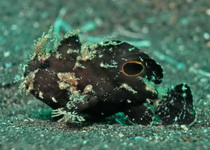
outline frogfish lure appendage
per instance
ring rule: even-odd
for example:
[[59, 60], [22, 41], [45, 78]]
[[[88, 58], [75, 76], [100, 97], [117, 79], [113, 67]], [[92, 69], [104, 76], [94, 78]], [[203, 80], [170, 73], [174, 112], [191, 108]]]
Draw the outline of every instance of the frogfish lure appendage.
[[[131, 122], [146, 125], [150, 124], [155, 116], [159, 117], [163, 124], [191, 124], [195, 119], [195, 111], [193, 107], [193, 100], [190, 88], [187, 84], [180, 84], [163, 92], [155, 88], [155, 84], [161, 84], [163, 77], [163, 72], [162, 67], [146, 54], [136, 47], [125, 42], [115, 40], [103, 42], [98, 44], [81, 44], [77, 33], [73, 32], [62, 37], [55, 36], [52, 30], [45, 34], [36, 42], [35, 47], [34, 54], [28, 62], [24, 70], [24, 79], [21, 85], [21, 89], [23, 89], [28, 93], [30, 93], [53, 109], [52, 117], [58, 117], [61, 121], [75, 123], [85, 121], [87, 116], [94, 118], [102, 118], [113, 115], [118, 112], [123, 112]], [[153, 110], [145, 104], [152, 105], [155, 109]]]

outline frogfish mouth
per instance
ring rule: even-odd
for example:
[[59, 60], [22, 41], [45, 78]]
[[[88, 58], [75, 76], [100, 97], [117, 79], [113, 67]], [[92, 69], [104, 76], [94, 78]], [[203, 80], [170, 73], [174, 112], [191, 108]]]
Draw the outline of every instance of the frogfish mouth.
[[155, 87], [162, 82], [163, 76], [163, 69], [156, 61], [136, 47], [125, 42], [116, 40], [107, 41], [96, 44], [86, 43], [82, 45], [77, 32], [72, 32], [61, 37], [56, 36], [51, 29], [47, 34], [43, 34], [43, 36], [36, 41], [34, 53], [24, 68], [24, 78], [20, 88], [30, 93], [53, 109], [52, 115], [59, 118], [59, 121], [69, 122], [73, 123], [85, 121], [87, 117], [97, 118], [101, 119], [112, 115], [119, 112], [123, 112], [130, 121], [134, 123], [146, 125], [150, 124], [155, 116], [159, 117], [163, 124], [191, 124], [195, 118], [195, 112], [193, 106], [193, 100], [190, 88], [187, 84], [182, 84], [166, 89], [159, 89]]

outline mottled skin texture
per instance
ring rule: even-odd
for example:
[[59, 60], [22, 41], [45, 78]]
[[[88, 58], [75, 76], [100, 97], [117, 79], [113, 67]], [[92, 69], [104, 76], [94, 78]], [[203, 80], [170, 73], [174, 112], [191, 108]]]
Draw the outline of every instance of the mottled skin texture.
[[[42, 99], [41, 100], [48, 105], [54, 109], [62, 107], [66, 107], [65, 106], [68, 101], [68, 95], [66, 90], [61, 90], [58, 86], [57, 80], [58, 82], [59, 80], [56, 73], [61, 72], [72, 72], [76, 59], [76, 55], [75, 54], [67, 55], [66, 53], [69, 48], [74, 49], [80, 49], [81, 45], [80, 42], [76, 42], [76, 41], [78, 37], [76, 35], [75, 37], [69, 38], [67, 44], [67, 41], [62, 41], [60, 46], [58, 48], [59, 53], [61, 54], [61, 58], [59, 58], [59, 59], [55, 57], [55, 52], [51, 54], [51, 57], [45, 61], [44, 62], [40, 62], [36, 56], [33, 60], [29, 61], [28, 66], [26, 69], [24, 76], [25, 76], [30, 72], [39, 69], [39, 70], [36, 74], [34, 81], [34, 88], [31, 92], [36, 98], [40, 99], [39, 95], [39, 91], [43, 92], [44, 94], [44, 98]], [[51, 99], [53, 97], [58, 100], [58, 103], [53, 102]], [[68, 44], [68, 43], [73, 43], [69, 45]]]
[[[168, 104], [169, 99], [180, 95], [175, 92], [182, 93], [184, 91], [179, 91], [179, 87], [174, 90], [168, 91], [168, 96], [163, 97], [165, 98], [164, 104], [158, 107], [156, 112], [153, 112], [148, 108], [143, 105], [148, 99], [152, 102], [157, 99], [159, 94], [151, 84], [157, 84], [161, 83], [163, 76], [163, 71], [160, 65], [159, 65], [146, 54], [142, 52], [137, 48], [127, 43], [119, 41], [113, 41], [105, 42], [102, 44], [94, 45], [93, 47], [87, 46], [85, 50], [90, 52], [95, 51], [89, 59], [79, 59], [78, 56], [81, 56], [84, 51], [82, 51], [81, 44], [77, 35], [72, 35], [62, 40], [61, 43], [55, 51], [51, 53], [50, 57], [42, 61], [38, 60], [38, 54], [31, 60], [28, 62], [28, 66], [26, 67], [24, 76], [27, 76], [31, 72], [36, 71], [33, 81], [33, 89], [29, 91], [36, 97], [54, 109], [65, 108], [70, 99], [71, 93], [68, 89], [61, 89], [57, 83], [61, 81], [58, 77], [58, 73], [73, 72], [78, 80], [76, 80], [77, 84], [73, 86], [83, 97], [83, 101], [73, 103], [77, 106], [66, 110], [70, 111], [74, 111], [80, 114], [87, 114], [92, 117], [99, 118], [109, 116], [119, 112], [124, 112], [132, 122], [148, 125], [151, 121], [154, 113], [158, 114], [167, 125], [175, 122], [174, 117], [180, 114], [176, 113], [173, 117], [166, 119], [163, 110], [168, 107], [171, 111], [174, 107]], [[133, 70], [140, 73], [138, 76], [128, 76], [123, 73], [123, 64], [130, 61], [139, 63], [143, 69], [141, 70]], [[189, 87], [187, 87], [187, 92], [191, 111], [193, 110], [192, 103], [192, 96]], [[188, 119], [187, 124], [191, 123], [194, 119], [193, 115], [187, 111], [191, 119]], [[90, 92], [86, 92], [83, 90], [89, 85], [93, 86]], [[180, 111], [183, 107], [182, 103], [177, 110]], [[75, 67], [75, 63], [79, 63], [80, 66]], [[185, 118], [182, 116], [182, 123], [184, 123]], [[174, 112], [166, 111], [169, 115]], [[178, 101], [183, 100], [182, 96]], [[174, 103], [178, 100], [175, 98]], [[56, 57], [58, 53], [60, 57]]]
[[[152, 100], [157, 98], [157, 93], [147, 90], [146, 89], [146, 84], [143, 78], [148, 74], [148, 79], [151, 79], [153, 75], [156, 78], [152, 81], [160, 84], [161, 80], [162, 75], [163, 76], [162, 72], [162, 68], [157, 64], [147, 55], [142, 52], [136, 48], [130, 52], [128, 52], [128, 48], [133, 48], [133, 46], [128, 44], [128, 43], [117, 41], [118, 45], [114, 46], [110, 44], [99, 46], [95, 49], [105, 56], [101, 58], [97, 57], [90, 61], [82, 63], [87, 68], [91, 68], [82, 72], [79, 68], [78, 73], [75, 69], [77, 75], [82, 76], [84, 72], [86, 77], [80, 82], [79, 86], [82, 90], [87, 84], [92, 84], [95, 89], [94, 89], [97, 94], [97, 100], [99, 101], [96, 105], [85, 110], [86, 113], [96, 116], [103, 116], [101, 115], [107, 116], [120, 111], [129, 114], [128, 110], [132, 110], [132, 107], [141, 106], [138, 112], [145, 111], [143, 104], [146, 102], [146, 99], [150, 99]], [[140, 61], [140, 56], [144, 60], [143, 64], [145, 68], [141, 75], [139, 79], [135, 76], [127, 76], [122, 73], [122, 65], [127, 61]], [[118, 63], [117, 68], [103, 68], [99, 66], [101, 62], [109, 64], [111, 60], [115, 60]], [[133, 93], [122, 88], [120, 89], [116, 87], [120, 87], [123, 83], [127, 83], [130, 86], [136, 91], [139, 93]], [[129, 100], [131, 101], [130, 103], [126, 102]], [[145, 64], [147, 63], [151, 66]], [[154, 74], [151, 72], [154, 71]], [[109, 50], [112, 49], [112, 51]]]

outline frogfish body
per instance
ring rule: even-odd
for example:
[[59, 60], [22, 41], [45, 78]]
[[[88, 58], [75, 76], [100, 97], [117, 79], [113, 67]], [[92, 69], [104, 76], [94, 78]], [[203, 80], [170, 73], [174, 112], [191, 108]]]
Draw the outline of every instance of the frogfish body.
[[[60, 117], [60, 121], [78, 122], [85, 121], [86, 117], [101, 118], [113, 115], [118, 112], [124, 112], [131, 122], [145, 125], [150, 124], [155, 114], [162, 120], [163, 124], [171, 124], [175, 123], [182, 124], [189, 124], [193, 122], [195, 118], [195, 112], [193, 106], [192, 95], [189, 86], [185, 84], [181, 84], [173, 88], [169, 88], [165, 93], [155, 88], [155, 84], [160, 84], [163, 77], [163, 68], [146, 54], [137, 48], [125, 42], [115, 40], [111, 41], [102, 42], [98, 44], [81, 44], [77, 33], [68, 34], [61, 38], [57, 38], [50, 29], [50, 32], [44, 35], [36, 42], [35, 52], [25, 67], [24, 75], [24, 79], [21, 87], [28, 93], [32, 94], [52, 108], [54, 117]], [[146, 103], [155, 107], [153, 111], [144, 104]]]

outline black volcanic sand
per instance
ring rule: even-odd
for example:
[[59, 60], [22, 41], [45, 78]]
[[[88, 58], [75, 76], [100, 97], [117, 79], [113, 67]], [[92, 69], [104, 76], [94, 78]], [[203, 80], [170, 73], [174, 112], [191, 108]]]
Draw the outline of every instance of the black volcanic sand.
[[[45, 1], [19, 0], [15, 1], [11, 0], [2, 1], [0, 3], [0, 93], [0, 149], [83, 149], [121, 149], [198, 149], [210, 149], [210, 119], [209, 121], [210, 113], [210, 58], [210, 2], [207, 0], [189, 0], [185, 1], [179, 0], [169, 2], [166, 0], [149, 1], [145, 0], [122, 0], [118, 1], [110, 0], [99, 1], [93, 0], [87, 1], [81, 0], [67, 1], [61, 0]], [[194, 103], [197, 114], [197, 119], [192, 126], [178, 126], [174, 125], [166, 126], [159, 125], [151, 126], [131, 125], [124, 123], [124, 118], [118, 115], [101, 122], [90, 122], [79, 125], [72, 125], [53, 121], [50, 116], [51, 110], [50, 108], [30, 95], [28, 96], [18, 93], [19, 82], [13, 82], [17, 79], [21, 77], [21, 64], [25, 64], [34, 48], [33, 41], [49, 30], [51, 25], [55, 25], [60, 29], [60, 33], [64, 34], [70, 27], [74, 29], [80, 29], [84, 32], [81, 37], [83, 42], [88, 41], [97, 42], [109, 37], [116, 39], [133, 42], [146, 41], [147, 45], [140, 45], [143, 51], [147, 53], [163, 66], [164, 70], [164, 80], [159, 87], [169, 87], [184, 82], [191, 86], [194, 97]], [[59, 28], [58, 23], [61, 23], [61, 28]]]

